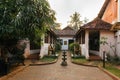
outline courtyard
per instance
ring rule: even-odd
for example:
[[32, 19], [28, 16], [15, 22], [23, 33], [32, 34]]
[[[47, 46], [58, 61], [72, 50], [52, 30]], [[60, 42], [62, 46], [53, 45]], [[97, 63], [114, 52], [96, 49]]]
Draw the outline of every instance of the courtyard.
[[61, 66], [62, 58], [62, 52], [60, 55], [56, 63], [52, 64], [44, 65], [36, 65], [30, 66], [26, 68], [22, 71], [21, 71], [15, 75], [12, 76], [7, 79], [8, 80], [113, 80], [112, 78], [98, 68], [96, 67], [90, 67], [79, 65], [78, 65], [71, 63], [71, 58], [69, 53], [67, 51], [67, 64], [69, 65], [65, 66]]

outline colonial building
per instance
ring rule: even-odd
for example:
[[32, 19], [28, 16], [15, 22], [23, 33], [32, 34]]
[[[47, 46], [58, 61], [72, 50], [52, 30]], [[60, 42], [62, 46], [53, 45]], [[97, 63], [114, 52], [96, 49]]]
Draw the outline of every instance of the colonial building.
[[101, 19], [114, 25], [112, 26], [111, 30], [114, 31], [115, 35], [114, 34], [115, 40], [115, 45], [114, 43], [115, 47], [115, 51], [118, 57], [119, 56], [120, 58], [120, 49], [119, 51], [120, 47], [120, 0], [105, 0], [105, 2], [98, 15]]
[[73, 36], [75, 35], [75, 31], [70, 27], [68, 26], [63, 29], [58, 31], [56, 31], [56, 33], [59, 37], [59, 41], [60, 41], [62, 46], [62, 50], [68, 50], [69, 49], [69, 45], [74, 42]]
[[[84, 42], [83, 40], [86, 50], [84, 51], [87, 51], [86, 54], [88, 53], [88, 54], [90, 53], [98, 55], [102, 57], [103, 50], [104, 51], [105, 51], [111, 55], [114, 55], [114, 51], [115, 49], [111, 49], [110, 46], [114, 45], [115, 45], [115, 37], [114, 37], [115, 35], [113, 31], [111, 31], [112, 25], [113, 24], [109, 24], [115, 22], [118, 16], [117, 14], [118, 8], [117, 9], [118, 3], [117, 4], [118, 0], [105, 0], [105, 1], [97, 17], [98, 18], [96, 18], [92, 21], [88, 23], [81, 27], [81, 28], [77, 33], [75, 36], [76, 37], [76, 41], [79, 41], [79, 43], [84, 39], [80, 39], [83, 38], [86, 40]], [[106, 38], [106, 42], [110, 45], [109, 46], [107, 45], [101, 45], [99, 42], [104, 38]], [[83, 34], [84, 34], [85, 37], [83, 37], [82, 33]], [[110, 50], [114, 50], [112, 51]], [[89, 58], [89, 55], [88, 56]]]
[[[108, 50], [105, 52], [109, 52], [110, 50], [110, 54], [113, 55], [113, 53], [110, 48], [109, 46], [105, 46], [100, 44], [100, 42], [102, 39], [103, 38], [107, 38], [107, 42], [111, 44], [111, 45], [114, 44], [114, 32], [110, 31], [110, 30], [112, 26], [111, 24], [102, 20], [98, 17], [96, 18], [92, 21], [88, 23], [81, 27], [81, 29], [76, 33], [75, 37], [77, 42], [79, 42], [80, 45], [83, 49], [83, 44], [85, 48], [84, 51], [82, 51], [82, 54], [85, 55], [87, 54], [87, 58], [88, 58], [90, 54], [94, 54], [100, 56], [102, 59], [102, 54], [104, 50]], [[85, 54], [84, 52], [85, 50], [86, 52]]]
[[[81, 29], [76, 33], [75, 37], [77, 42], [79, 42], [79, 43], [82, 48], [84, 44], [85, 50], [81, 52], [85, 55], [87, 54], [87, 57], [89, 57], [89, 53], [90, 53], [101, 56], [102, 59], [102, 55], [103, 51], [105, 51], [111, 55], [115, 55], [120, 56], [120, 50], [119, 52], [120, 46], [120, 37], [119, 39], [120, 35], [120, 0], [105, 0], [105, 1], [97, 17], [97, 18], [81, 27]], [[102, 41], [103, 38], [107, 43], [108, 44], [102, 44], [98, 43]], [[114, 46], [116, 47], [113, 47]]]
[[[30, 50], [30, 46], [27, 46], [25, 50], [28, 50], [26, 52], [27, 54], [25, 54], [25, 56], [30, 59], [32, 58], [36, 59], [40, 59], [38, 58], [45, 56], [43, 55], [48, 55], [48, 48], [50, 45], [53, 49], [54, 48], [54, 44], [55, 44], [57, 40], [57, 36], [51, 28], [50, 30], [49, 30], [44, 34], [41, 36], [41, 41], [42, 39], [41, 44], [42, 44], [41, 47], [37, 48], [39, 49]], [[31, 53], [27, 53], [27, 52], [29, 52]], [[30, 44], [30, 43], [29, 42], [29, 44]], [[27, 55], [27, 56], [26, 56], [26, 55]]]

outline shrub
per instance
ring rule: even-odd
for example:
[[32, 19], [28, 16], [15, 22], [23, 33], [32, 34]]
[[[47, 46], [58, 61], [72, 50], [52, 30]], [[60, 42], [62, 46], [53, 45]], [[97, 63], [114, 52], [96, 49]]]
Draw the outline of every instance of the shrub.
[[61, 49], [61, 44], [58, 42], [56, 42], [55, 46], [54, 44], [55, 48], [55, 52], [59, 52]]
[[120, 65], [120, 58], [117, 56], [112, 56], [108, 54], [107, 53], [107, 58], [108, 62], [112, 63], [113, 64]]
[[79, 44], [77, 43], [72, 43], [69, 45], [69, 49], [73, 54], [74, 52], [74, 48], [79, 49]]

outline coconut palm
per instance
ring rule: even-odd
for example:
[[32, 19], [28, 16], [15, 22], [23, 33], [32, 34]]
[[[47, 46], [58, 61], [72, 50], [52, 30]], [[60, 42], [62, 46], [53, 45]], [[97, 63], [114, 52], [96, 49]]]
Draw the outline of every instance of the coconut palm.
[[79, 13], [77, 12], [74, 13], [74, 14], [70, 16], [71, 20], [69, 22], [73, 29], [77, 31], [82, 24], [82, 21], [80, 21], [80, 17], [81, 17]]

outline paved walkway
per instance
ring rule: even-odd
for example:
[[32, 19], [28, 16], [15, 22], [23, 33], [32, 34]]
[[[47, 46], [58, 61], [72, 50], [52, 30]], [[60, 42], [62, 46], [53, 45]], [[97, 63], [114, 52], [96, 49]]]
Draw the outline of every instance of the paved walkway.
[[8, 79], [9, 80], [113, 80], [113, 79], [103, 72], [97, 68], [95, 67], [89, 67], [83, 66], [72, 64], [70, 60], [70, 56], [68, 52], [67, 55], [67, 60], [68, 66], [64, 66], [66, 67], [60, 65], [62, 61], [61, 60], [62, 57], [61, 54], [57, 62], [58, 63], [47, 65], [33, 66], [27, 67], [24, 71], [20, 72], [14, 76]]

